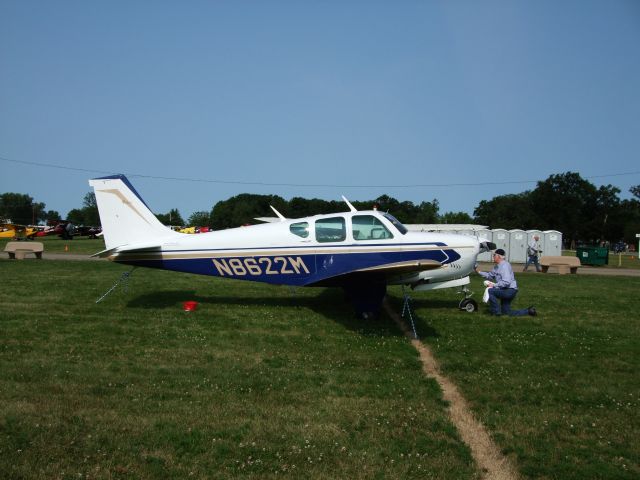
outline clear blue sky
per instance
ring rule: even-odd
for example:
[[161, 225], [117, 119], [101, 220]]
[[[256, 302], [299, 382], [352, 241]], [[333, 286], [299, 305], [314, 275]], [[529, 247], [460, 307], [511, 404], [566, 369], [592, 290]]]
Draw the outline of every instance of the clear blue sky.
[[[551, 174], [577, 171], [596, 185], [611, 184], [621, 189], [621, 198], [629, 198], [628, 187], [640, 184], [640, 2], [636, 0], [490, 1], [168, 1], [0, 0], [0, 192], [26, 193], [62, 215], [82, 205], [89, 179], [107, 173], [125, 173], [157, 214], [176, 207], [185, 219], [194, 211], [208, 210], [218, 201], [243, 192], [337, 199], [368, 200], [384, 194], [416, 203], [438, 199], [441, 213], [460, 210], [471, 214], [481, 200], [530, 189]], [[134, 176], [203, 179], [206, 183]], [[31, 162], [66, 168], [37, 167]]]

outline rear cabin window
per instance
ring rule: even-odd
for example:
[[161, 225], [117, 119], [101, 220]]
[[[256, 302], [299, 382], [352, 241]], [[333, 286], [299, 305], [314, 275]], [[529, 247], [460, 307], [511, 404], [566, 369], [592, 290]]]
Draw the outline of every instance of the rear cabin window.
[[389, 231], [379, 219], [371, 215], [356, 215], [352, 217], [352, 231], [354, 240], [380, 240], [393, 238], [393, 234]]
[[300, 223], [295, 223], [290, 225], [290, 229], [291, 233], [303, 238], [307, 238], [309, 235], [309, 223], [307, 222], [298, 222]]
[[315, 221], [316, 242], [326, 243], [327, 242], [338, 242], [346, 240], [346, 234], [345, 219], [342, 217], [332, 217]]

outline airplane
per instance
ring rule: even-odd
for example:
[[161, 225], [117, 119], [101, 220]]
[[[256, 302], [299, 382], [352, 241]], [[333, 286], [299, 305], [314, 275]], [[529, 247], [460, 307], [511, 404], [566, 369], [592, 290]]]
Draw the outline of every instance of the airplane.
[[36, 236], [38, 231], [37, 227], [27, 226], [9, 223], [0, 224], [0, 238], [21, 239], [25, 238], [31, 240]]
[[411, 232], [391, 214], [373, 210], [359, 211], [343, 196], [349, 211], [288, 220], [274, 208], [278, 221], [193, 235], [176, 232], [161, 223], [124, 175], [112, 175], [89, 180], [89, 185], [93, 187], [102, 225], [106, 249], [96, 255], [118, 263], [227, 278], [294, 286], [341, 286], [354, 305], [358, 316], [365, 319], [378, 314], [388, 285], [406, 285], [417, 291], [461, 287], [465, 297], [459, 304], [459, 309], [474, 312], [478, 307], [466, 286], [470, 283], [469, 274], [474, 268], [478, 254], [495, 248], [494, 244], [471, 236], [425, 232]]
[[188, 226], [190, 227], [186, 227], [177, 229], [178, 233], [195, 234], [204, 233], [209, 232], [209, 227], [204, 226], [206, 227]]
[[180, 233], [191, 234], [195, 234], [196, 232], [196, 227], [194, 226], [190, 226], [192, 227], [185, 227], [178, 230], [176, 230]]

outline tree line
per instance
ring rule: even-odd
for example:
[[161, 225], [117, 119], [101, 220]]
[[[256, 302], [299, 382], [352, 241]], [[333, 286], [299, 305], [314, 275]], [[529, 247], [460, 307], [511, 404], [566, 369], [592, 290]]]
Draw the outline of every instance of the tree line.
[[[493, 228], [559, 230], [567, 243], [581, 242], [592, 243], [603, 241], [636, 243], [635, 235], [640, 232], [640, 184], [629, 189], [633, 199], [620, 200], [620, 188], [610, 185], [597, 187], [574, 171], [549, 176], [546, 180], [538, 182], [534, 189], [515, 194], [500, 195], [480, 202], [471, 216], [464, 212], [447, 212], [441, 215], [437, 199], [421, 202], [401, 201], [386, 195], [367, 201], [351, 202], [358, 210], [370, 210], [375, 204], [380, 211], [388, 211], [404, 223], [413, 224], [455, 223], [459, 224], [476, 223]], [[287, 218], [298, 218], [310, 215], [343, 212], [346, 208], [344, 202], [297, 197], [287, 200], [277, 195], [261, 195], [244, 193], [216, 203], [209, 211], [196, 211], [185, 221], [175, 207], [167, 213], [156, 215], [166, 225], [208, 226], [214, 229], [221, 229], [256, 223], [255, 217], [274, 216], [271, 205]], [[34, 201], [28, 194], [4, 193], [0, 195], [0, 218], [11, 219], [14, 223], [25, 224], [63, 220], [57, 211], [47, 211], [44, 203]], [[99, 217], [93, 191], [84, 196], [82, 207], [70, 211], [65, 219], [77, 225], [99, 225]]]

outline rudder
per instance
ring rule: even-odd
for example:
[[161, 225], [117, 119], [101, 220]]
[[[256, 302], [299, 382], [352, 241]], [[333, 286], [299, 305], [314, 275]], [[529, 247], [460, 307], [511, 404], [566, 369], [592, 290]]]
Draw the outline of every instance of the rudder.
[[107, 250], [120, 247], [154, 241], [158, 241], [160, 237], [178, 235], [159, 221], [124, 175], [113, 175], [89, 180], [89, 185], [94, 188], [96, 200]]

